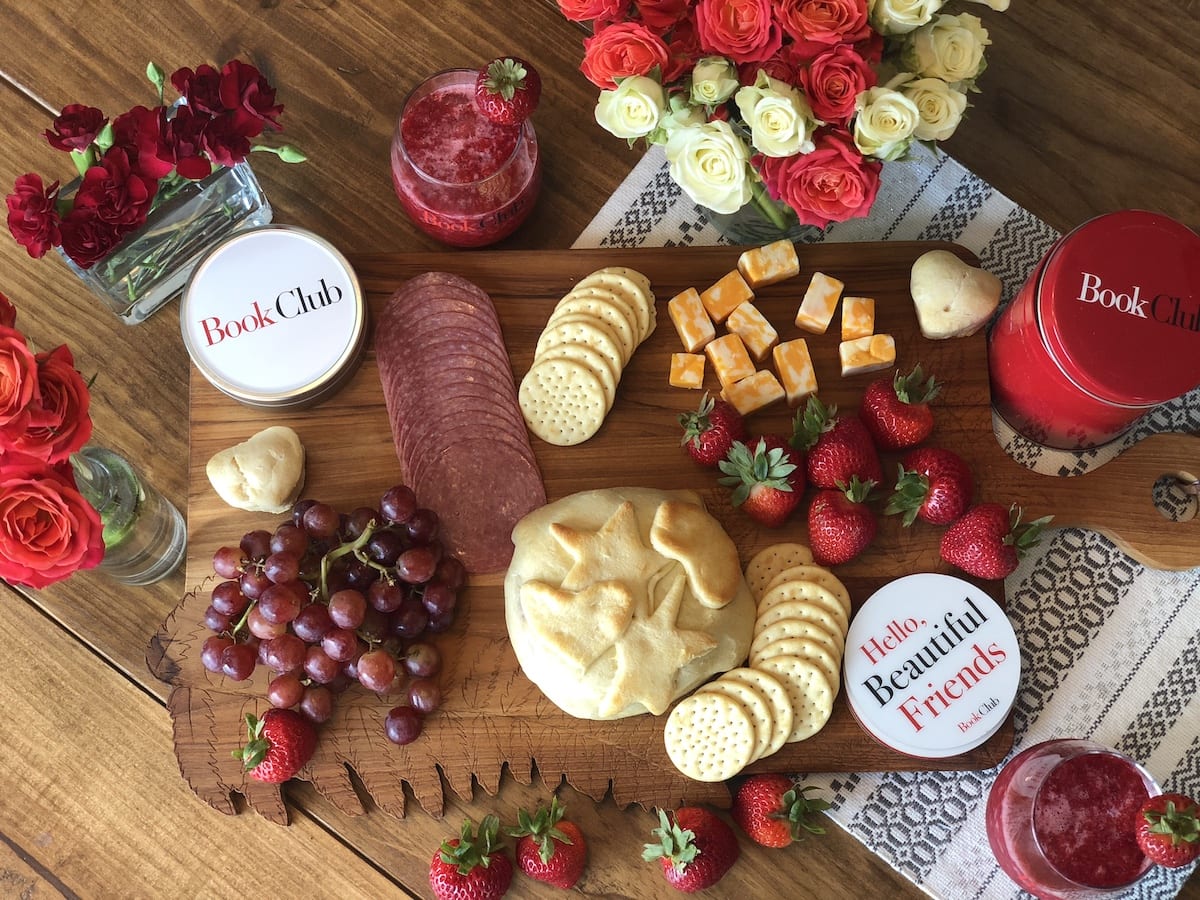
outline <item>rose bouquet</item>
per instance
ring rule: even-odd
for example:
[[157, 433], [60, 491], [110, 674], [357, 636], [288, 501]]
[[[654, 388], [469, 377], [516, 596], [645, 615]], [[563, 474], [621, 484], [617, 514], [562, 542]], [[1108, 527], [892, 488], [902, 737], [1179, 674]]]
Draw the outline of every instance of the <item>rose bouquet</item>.
[[[782, 231], [792, 222], [819, 227], [868, 215], [876, 197], [883, 162], [905, 159], [917, 144], [932, 145], [953, 135], [968, 105], [967, 99], [984, 67], [988, 33], [976, 15], [942, 13], [946, 0], [557, 0], [566, 19], [591, 23], [593, 35], [585, 39], [581, 72], [601, 90], [595, 113], [598, 123], [617, 138], [663, 145], [671, 177], [694, 202], [717, 213], [731, 214], [752, 203]], [[1009, 0], [972, 0], [1003, 11]]]
[[86, 270], [113, 252], [127, 235], [141, 228], [152, 211], [187, 183], [207, 178], [218, 167], [231, 167], [244, 160], [252, 150], [270, 151], [289, 163], [304, 161], [304, 155], [291, 146], [270, 147], [252, 142], [267, 130], [279, 131], [283, 106], [275, 102], [276, 92], [255, 66], [234, 59], [217, 70], [210, 65], [177, 69], [169, 79], [181, 97], [171, 104], [164, 100], [165, 73], [152, 63], [146, 75], [157, 88], [159, 104], [152, 108], [138, 105], [110, 120], [96, 107], [74, 104], [66, 106], [44, 134], [51, 147], [69, 153], [81, 179], [72, 196], [67, 196], [57, 180], [47, 184], [36, 172], [20, 175], [7, 199], [7, 224], [15, 239], [36, 259], [58, 246], [79, 268]]
[[45, 352], [35, 352], [15, 325], [16, 311], [7, 298], [0, 293], [0, 580], [40, 588], [67, 577], [77, 570], [95, 567], [104, 556], [103, 526], [98, 512], [87, 502], [77, 488], [70, 459], [90, 438], [89, 389], [75, 367], [71, 351], [64, 345]]

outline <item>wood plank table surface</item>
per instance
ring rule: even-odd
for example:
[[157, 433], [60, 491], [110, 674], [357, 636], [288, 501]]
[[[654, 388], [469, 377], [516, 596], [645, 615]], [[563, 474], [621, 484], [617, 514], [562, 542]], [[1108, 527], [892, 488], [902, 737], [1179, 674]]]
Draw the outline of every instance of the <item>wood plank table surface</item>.
[[[167, 70], [240, 56], [258, 65], [279, 89], [288, 139], [304, 147], [310, 162], [299, 167], [256, 156], [255, 168], [280, 222], [309, 228], [357, 254], [439, 249], [409, 224], [396, 201], [388, 170], [388, 144], [401, 99], [425, 75], [441, 68], [475, 65], [501, 52], [526, 56], [542, 71], [546, 89], [535, 120], [545, 160], [543, 193], [531, 220], [499, 249], [567, 249], [639, 157], [599, 130], [591, 115], [597, 92], [578, 72], [583, 31], [562, 18], [552, 0], [518, 0], [516, 4], [383, 2], [132, 2], [47, 4], [17, 0], [0, 5], [0, 121], [0, 184], [30, 170], [54, 177], [65, 161], [39, 137], [59, 108], [78, 101], [116, 112], [154, 99], [142, 73], [151, 59]], [[0, 587], [0, 897], [99, 896], [428, 896], [427, 865], [435, 849], [462, 821], [547, 799], [547, 787], [505, 779], [496, 797], [477, 789], [469, 801], [449, 792], [445, 819], [435, 819], [416, 808], [402, 821], [375, 809], [350, 817], [299, 781], [284, 792], [292, 825], [284, 829], [241, 807], [229, 817], [199, 801], [179, 775], [165, 703], [169, 688], [147, 671], [146, 643], [185, 591], [183, 570], [157, 585], [129, 589], [88, 572], [41, 591]], [[967, 167], [1061, 231], [1103, 212], [1132, 207], [1155, 209], [1200, 228], [1200, 4], [1194, 0], [1144, 0], [1137, 4], [1016, 0], [1005, 15], [972, 5], [990, 30], [989, 66], [966, 123], [945, 148]], [[6, 234], [0, 241], [0, 289], [18, 305], [20, 326], [40, 348], [68, 342], [82, 371], [91, 374], [96, 441], [129, 456], [177, 506], [186, 507], [188, 468], [188, 363], [174, 304], [142, 326], [126, 327], [98, 305], [57, 260], [32, 260]], [[742, 841], [743, 858], [714, 896], [920, 897], [921, 891], [836, 826], [824, 837], [778, 853]], [[641, 808], [593, 802], [563, 786], [560, 792], [591, 839], [592, 862], [578, 890], [587, 895], [640, 898], [675, 894], [639, 856], [653, 819]], [[513, 896], [551, 896], [523, 880]], [[1200, 899], [1195, 876], [1183, 896]]]

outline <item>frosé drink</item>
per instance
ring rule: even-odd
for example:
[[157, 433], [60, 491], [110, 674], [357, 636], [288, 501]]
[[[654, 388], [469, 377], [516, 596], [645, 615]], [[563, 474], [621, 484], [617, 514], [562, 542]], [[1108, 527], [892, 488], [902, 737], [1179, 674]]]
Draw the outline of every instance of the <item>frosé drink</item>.
[[438, 73], [417, 87], [405, 101], [392, 143], [391, 157], [393, 182], [401, 204], [414, 223], [433, 238], [454, 246], [475, 247], [491, 244], [511, 234], [531, 213], [540, 187], [541, 173], [537, 139], [530, 121], [516, 126], [493, 123], [479, 112], [474, 101], [475, 70], [463, 69]]
[[1135, 834], [1138, 810], [1149, 797], [1161, 793], [1151, 776], [1129, 758], [1085, 740], [1058, 740], [1041, 743], [1018, 754], [1000, 774], [990, 793], [986, 814], [988, 839], [1001, 868], [1019, 885], [1040, 898], [1092, 898], [1130, 886], [1146, 873], [1152, 865], [1139, 848]]

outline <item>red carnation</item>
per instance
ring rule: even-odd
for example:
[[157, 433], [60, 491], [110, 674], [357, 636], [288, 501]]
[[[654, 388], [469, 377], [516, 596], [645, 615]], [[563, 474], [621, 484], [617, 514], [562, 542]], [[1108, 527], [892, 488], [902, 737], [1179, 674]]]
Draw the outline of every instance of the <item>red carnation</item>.
[[266, 128], [281, 130], [278, 118], [283, 112], [284, 106], [275, 103], [276, 91], [254, 66], [235, 59], [230, 61], [222, 68], [219, 91], [221, 103], [226, 111], [233, 112], [237, 131], [249, 137], [256, 137]]
[[61, 243], [60, 220], [56, 207], [59, 184], [57, 180], [46, 189], [40, 176], [34, 173], [27, 173], [16, 178], [14, 190], [6, 199], [8, 211], [7, 224], [16, 241], [25, 247], [30, 257], [41, 258], [50, 248]]
[[91, 145], [108, 120], [101, 111], [94, 107], [77, 104], [70, 104], [62, 109], [61, 113], [53, 120], [52, 129], [44, 132], [46, 138], [53, 148], [63, 151], [84, 151]]
[[212, 162], [219, 166], [232, 166], [244, 160], [251, 151], [250, 134], [239, 128], [239, 118], [245, 125], [245, 119], [234, 115], [224, 114], [210, 119], [206, 124], [201, 134], [201, 144]]
[[203, 128], [212, 118], [202, 113], [197, 113], [187, 106], [180, 106], [174, 110], [173, 115], [167, 120], [165, 110], [160, 111], [160, 118], [164, 120], [162, 131], [165, 152], [174, 160], [176, 169], [181, 177], [197, 180], [207, 177], [212, 171], [211, 161], [203, 155]]
[[188, 106], [194, 110], [215, 116], [226, 110], [221, 98], [222, 75], [213, 67], [204, 63], [195, 70], [186, 67], [176, 70], [170, 77], [170, 82], [181, 95]]
[[800, 222], [823, 228], [832, 222], [841, 222], [868, 214], [877, 194], [882, 163], [865, 159], [845, 132], [825, 129], [817, 135], [814, 152], [783, 158], [762, 158], [761, 174], [771, 196], [788, 203], [797, 213]]
[[137, 106], [113, 120], [113, 148], [124, 149], [132, 168], [146, 178], [157, 181], [169, 173], [173, 167], [172, 154], [168, 152], [165, 146], [161, 129], [162, 122], [157, 109], [152, 110], [142, 106]]
[[126, 151], [120, 148], [111, 148], [98, 164], [88, 168], [75, 198], [75, 206], [91, 206], [101, 220], [115, 225], [137, 227], [145, 222], [157, 190], [157, 181], [145, 178], [132, 170]]
[[82, 269], [88, 269], [111, 252], [121, 241], [127, 229], [101, 219], [93, 206], [76, 206], [64, 218], [61, 225], [62, 249], [73, 262]]

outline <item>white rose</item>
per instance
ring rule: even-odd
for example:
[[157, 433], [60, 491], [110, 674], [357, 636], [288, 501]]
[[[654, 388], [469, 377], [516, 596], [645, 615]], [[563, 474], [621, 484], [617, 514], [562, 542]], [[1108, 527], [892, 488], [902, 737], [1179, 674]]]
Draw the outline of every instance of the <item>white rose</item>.
[[907, 81], [898, 86], [898, 90], [916, 104], [921, 120], [913, 133], [918, 140], [944, 141], [951, 137], [961, 121], [967, 105], [967, 94], [955, 89], [939, 78], [921, 78]]
[[660, 118], [658, 127], [645, 137], [650, 144], [665, 144], [672, 132], [679, 128], [703, 124], [707, 119], [704, 108], [691, 105], [687, 97], [681, 93], [674, 93], [669, 96], [666, 109]]
[[869, 18], [873, 27], [882, 34], [906, 34], [931, 21], [934, 15], [944, 4], [946, 0], [869, 0]]
[[690, 97], [693, 103], [710, 107], [716, 106], [728, 100], [738, 88], [739, 84], [737, 69], [730, 61], [723, 57], [715, 56], [700, 59], [693, 68]]
[[740, 88], [735, 95], [735, 101], [743, 119], [751, 130], [751, 145], [767, 157], [785, 157], [811, 152], [816, 148], [811, 138], [817, 123], [807, 102], [799, 91], [786, 83], [772, 78], [760, 69], [755, 84]]
[[984, 69], [984, 49], [990, 42], [987, 31], [978, 17], [965, 13], [957, 16], [939, 15], [935, 20], [913, 32], [908, 38], [903, 53], [903, 59], [907, 68], [922, 76], [940, 78], [949, 83], [972, 82]]
[[894, 160], [904, 156], [910, 145], [920, 120], [920, 114], [913, 101], [896, 90], [886, 87], [875, 87], [859, 94], [856, 101], [857, 114], [854, 123], [854, 143], [863, 154], [885, 160]]
[[699, 125], [675, 129], [669, 136], [665, 148], [670, 175], [693, 201], [716, 212], [728, 214], [737, 211], [751, 199], [751, 182], [749, 172], [750, 150], [727, 122], [718, 120]]
[[643, 76], [623, 78], [615, 91], [605, 90], [601, 92], [595, 111], [595, 119], [603, 128], [619, 138], [634, 139], [644, 137], [657, 128], [664, 111], [665, 97], [662, 86], [656, 80]]

